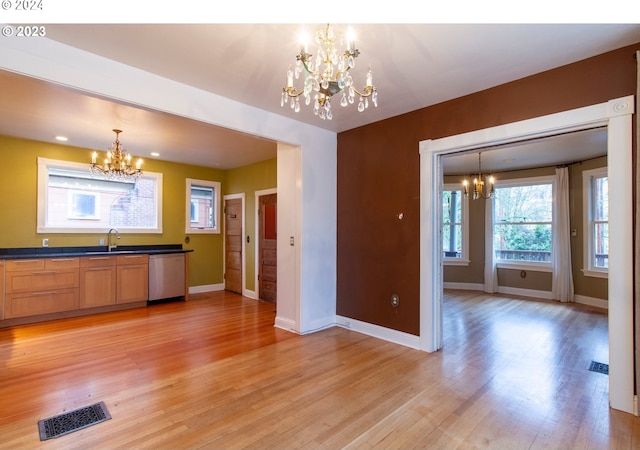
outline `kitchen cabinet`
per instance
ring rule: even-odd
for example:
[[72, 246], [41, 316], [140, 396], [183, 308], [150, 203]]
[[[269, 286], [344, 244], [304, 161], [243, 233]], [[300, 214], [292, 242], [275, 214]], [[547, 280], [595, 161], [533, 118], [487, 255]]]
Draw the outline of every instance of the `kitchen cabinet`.
[[79, 290], [79, 258], [52, 258], [50, 259], [34, 259], [10, 260], [5, 262], [5, 303], [4, 318], [6, 319], [73, 310], [78, 308]]
[[117, 272], [117, 257], [115, 256], [89, 256], [80, 258], [80, 289], [79, 308], [88, 308], [112, 305], [116, 303]]
[[145, 301], [148, 300], [148, 254], [134, 254], [130, 255], [117, 255], [117, 273], [116, 304]]
[[4, 293], [5, 289], [4, 289], [5, 267], [5, 262], [4, 260], [0, 260], [0, 320], [4, 320], [4, 303], [5, 305], [4, 298]]

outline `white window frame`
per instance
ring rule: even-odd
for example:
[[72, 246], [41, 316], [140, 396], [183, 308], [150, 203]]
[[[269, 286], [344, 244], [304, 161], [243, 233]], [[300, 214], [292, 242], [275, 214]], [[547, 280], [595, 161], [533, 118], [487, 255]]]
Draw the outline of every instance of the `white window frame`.
[[[47, 216], [48, 176], [50, 168], [58, 168], [89, 172], [89, 164], [78, 163], [74, 162], [50, 159], [39, 157], [37, 160], [38, 166], [37, 189], [37, 221], [36, 232], [49, 234], [54, 233], [81, 233], [88, 234], [102, 232], [106, 231], [104, 226], [86, 227], [57, 227], [47, 226], [46, 221]], [[134, 228], [118, 227], [119, 233], [146, 234], [159, 234], [163, 232], [162, 221], [162, 194], [163, 180], [162, 173], [144, 171], [143, 177], [153, 179], [155, 184], [155, 210], [156, 214], [155, 223], [155, 227], [139, 228]]]
[[[555, 227], [553, 219], [554, 215], [553, 212], [556, 206], [555, 201], [557, 189], [555, 175], [544, 176], [504, 180], [494, 182], [495, 189], [533, 185], [552, 184], [552, 210], [551, 231], [552, 241]], [[515, 261], [496, 259], [496, 267], [500, 268], [549, 272], [553, 272], [553, 255], [550, 262], [534, 261]], [[496, 223], [494, 222], [491, 233], [492, 244], [494, 241], [494, 232]], [[552, 255], [555, 250], [552, 245], [551, 251]], [[495, 255], [495, 247], [493, 250]]]
[[[469, 202], [468, 198], [463, 195], [463, 188], [461, 184], [449, 183], [443, 184], [443, 191], [460, 191], [461, 209], [462, 242], [462, 252], [460, 258], [454, 257], [448, 257], [444, 256], [444, 251], [441, 250], [443, 257], [443, 264], [453, 266], [467, 266], [470, 264], [469, 253]], [[440, 196], [441, 210], [442, 210], [443, 195]], [[441, 230], [444, 225], [444, 217], [442, 217]]]
[[[202, 180], [187, 178], [186, 181], [186, 219], [185, 221], [187, 234], [219, 234], [221, 231], [220, 220], [221, 198], [221, 183], [219, 182], [207, 180]], [[212, 188], [214, 193], [213, 217], [214, 221], [214, 227], [210, 228], [203, 228], [192, 226], [191, 217], [191, 191], [192, 187], [201, 187]]]
[[582, 171], [583, 181], [583, 267], [582, 271], [584, 276], [600, 278], [608, 278], [608, 268], [597, 267], [593, 265], [594, 248], [593, 233], [593, 178], [608, 177], [608, 170], [606, 166], [599, 168]]

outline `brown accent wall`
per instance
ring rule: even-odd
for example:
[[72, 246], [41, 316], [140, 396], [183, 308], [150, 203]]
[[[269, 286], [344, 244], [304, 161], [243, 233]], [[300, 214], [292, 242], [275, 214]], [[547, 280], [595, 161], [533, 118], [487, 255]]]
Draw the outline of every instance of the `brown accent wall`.
[[[632, 55], [640, 46], [637, 44], [463, 97], [338, 134], [337, 257], [337, 314], [416, 335], [419, 334], [419, 164], [419, 141], [439, 138], [604, 102], [611, 99], [636, 94], [636, 62]], [[394, 309], [390, 300], [394, 293], [399, 294], [400, 304]], [[380, 101], [384, 103], [384, 93], [380, 92]]]

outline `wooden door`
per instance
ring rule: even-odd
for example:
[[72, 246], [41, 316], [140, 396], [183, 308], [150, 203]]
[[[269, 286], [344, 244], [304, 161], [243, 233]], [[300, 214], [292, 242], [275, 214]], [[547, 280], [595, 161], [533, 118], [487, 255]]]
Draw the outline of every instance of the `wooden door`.
[[265, 301], [275, 304], [277, 300], [277, 194], [259, 196], [259, 298]]
[[225, 288], [226, 290], [242, 294], [242, 226], [243, 221], [242, 212], [242, 199], [227, 199], [225, 202]]

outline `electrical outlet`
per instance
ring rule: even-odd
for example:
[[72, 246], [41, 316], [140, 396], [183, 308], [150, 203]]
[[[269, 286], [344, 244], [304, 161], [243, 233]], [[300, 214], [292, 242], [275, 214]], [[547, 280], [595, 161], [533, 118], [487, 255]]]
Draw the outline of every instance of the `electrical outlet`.
[[99, 245], [102, 246], [106, 244], [103, 242], [105, 242], [103, 238], [102, 237], [99, 241]]
[[42, 247], [47, 247], [49, 246], [49, 242], [48, 238], [44, 238], [46, 239], [42, 239]]

